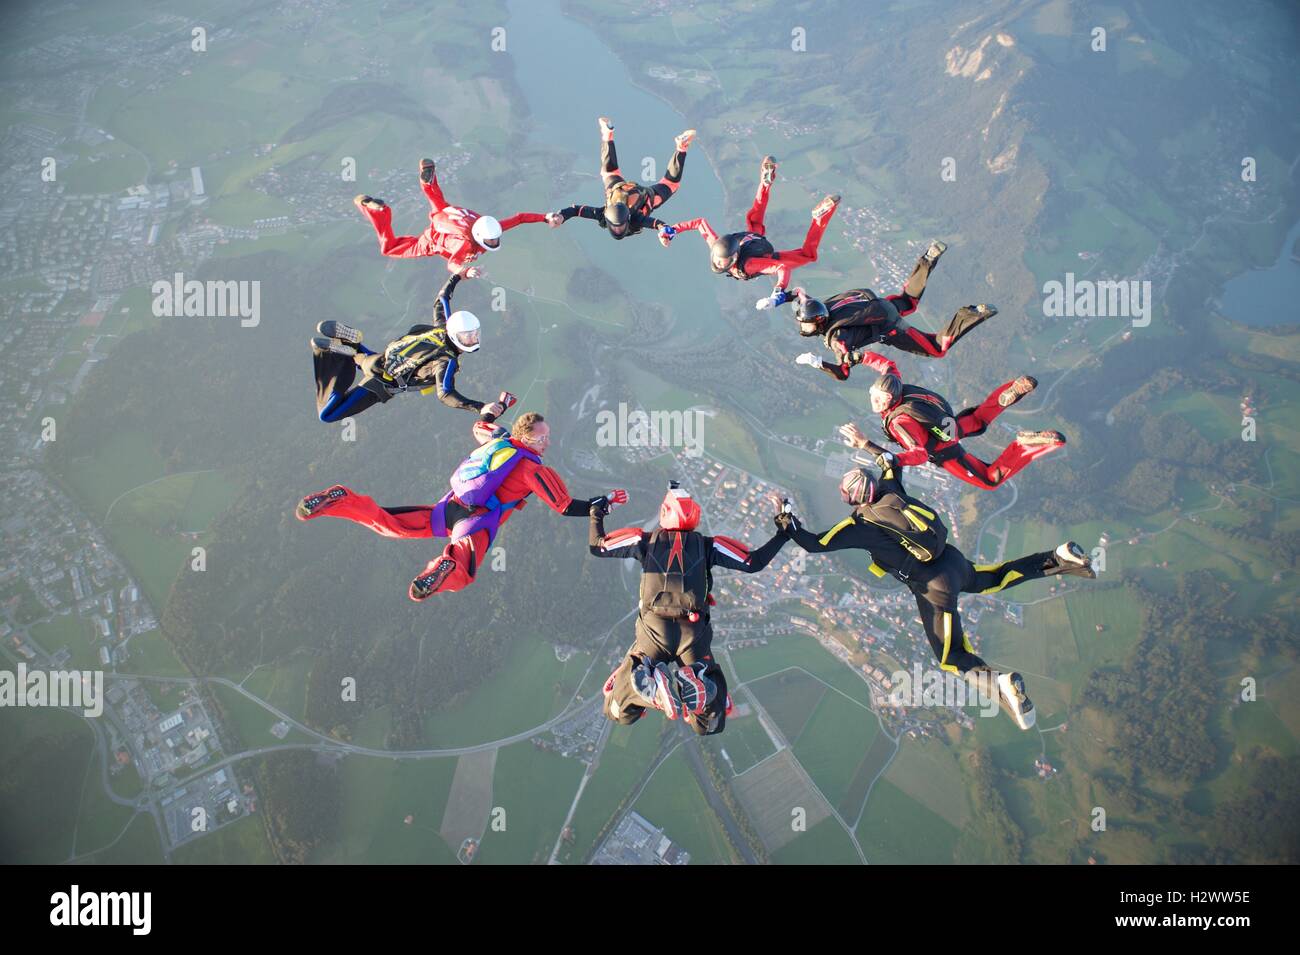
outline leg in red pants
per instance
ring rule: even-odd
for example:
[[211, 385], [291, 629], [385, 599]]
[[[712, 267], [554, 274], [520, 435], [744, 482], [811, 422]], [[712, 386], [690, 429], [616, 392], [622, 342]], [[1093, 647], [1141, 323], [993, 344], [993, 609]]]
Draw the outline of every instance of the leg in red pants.
[[770, 193], [771, 184], [760, 182], [754, 201], [746, 216], [746, 230], [761, 235], [765, 235], [765, 228], [764, 221]]
[[448, 206], [448, 204], [442, 192], [435, 176], [431, 182], [426, 183], [421, 180], [421, 187], [429, 201], [431, 206], [430, 218]]
[[943, 462], [941, 466], [952, 475], [965, 482], [986, 490], [992, 490], [1015, 475], [1033, 460], [1062, 447], [1062, 443], [1046, 444], [1027, 447], [1016, 441], [1007, 446], [995, 462], [989, 464], [963, 450], [958, 457]]
[[838, 202], [832, 202], [823, 209], [824, 202], [816, 211], [820, 214], [814, 215], [802, 246], [798, 249], [782, 251], [776, 254], [775, 258], [793, 269], [816, 261], [820, 242], [837, 207]]
[[377, 235], [381, 254], [390, 257], [424, 257], [439, 254], [432, 248], [428, 232], [415, 236], [395, 236], [392, 226], [392, 208], [386, 205], [376, 211], [358, 203], [358, 208], [369, 220]]
[[[409, 539], [435, 537], [435, 525], [445, 527], [446, 516], [435, 513], [445, 502], [436, 507], [422, 506], [382, 508], [369, 496], [357, 494], [342, 486], [337, 486], [304, 498], [298, 507], [297, 515], [302, 521], [321, 516], [338, 517], [364, 526], [385, 537]], [[424, 571], [412, 581], [409, 592], [413, 600], [423, 600], [435, 593], [458, 591], [473, 582], [479, 561], [490, 543], [490, 532], [483, 530], [450, 543], [439, 557], [429, 562]]]

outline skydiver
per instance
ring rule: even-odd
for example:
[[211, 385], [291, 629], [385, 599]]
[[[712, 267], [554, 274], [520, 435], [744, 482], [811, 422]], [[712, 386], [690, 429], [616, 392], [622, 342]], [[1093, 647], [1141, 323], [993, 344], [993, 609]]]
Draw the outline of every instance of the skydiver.
[[[360, 414], [375, 404], [415, 390], [424, 395], [435, 391], [439, 400], [450, 407], [475, 412], [491, 423], [515, 402], [514, 396], [503, 391], [497, 401], [487, 403], [467, 398], [456, 390], [455, 383], [461, 355], [477, 351], [481, 347], [479, 319], [470, 311], [451, 311], [451, 297], [461, 277], [452, 274], [437, 295], [432, 324], [414, 324], [404, 336], [389, 343], [381, 352], [374, 352], [362, 344], [362, 332], [338, 321], [324, 321], [317, 325], [318, 335], [310, 340], [316, 377], [318, 417], [324, 422], [335, 422]], [[359, 371], [362, 377], [360, 383], [354, 383]]]
[[613, 125], [607, 117], [599, 117], [602, 144], [601, 157], [601, 172], [605, 195], [604, 207], [573, 205], [547, 215], [546, 220], [554, 229], [576, 216], [592, 220], [617, 240], [638, 234], [645, 228], [660, 230], [666, 225], [650, 214], [669, 200], [680, 186], [687, 151], [696, 133], [695, 129], [688, 129], [675, 137], [675, 152], [668, 164], [665, 175], [651, 188], [624, 179], [619, 168], [613, 136]]
[[[991, 465], [970, 453], [959, 443], [961, 438], [981, 435], [1000, 414], [1036, 388], [1037, 380], [1023, 375], [996, 388], [980, 405], [955, 414], [945, 398], [923, 387], [902, 383], [896, 363], [876, 352], [862, 352], [861, 363], [882, 374], [869, 391], [872, 410], [880, 414], [885, 433], [904, 449], [897, 457], [898, 464], [911, 467], [930, 461], [962, 481], [989, 491], [1011, 478], [1033, 460], [1062, 447], [1067, 439], [1058, 431], [1022, 431]], [[864, 448], [870, 444], [855, 424], [846, 424], [839, 430], [851, 447]]]
[[659, 528], [651, 533], [634, 526], [606, 533], [603, 522], [610, 505], [598, 498], [590, 508], [589, 550], [596, 557], [636, 559], [643, 567], [634, 644], [603, 686], [606, 717], [621, 724], [635, 723], [649, 708], [661, 710], [671, 720], [681, 715], [699, 736], [721, 733], [732, 707], [724, 674], [711, 652], [712, 571], [715, 566], [753, 574], [765, 569], [787, 541], [780, 531], [755, 551], [730, 537], [702, 535], [696, 531], [702, 512], [698, 503], [673, 482], [659, 509]]
[[392, 227], [392, 208], [383, 200], [362, 194], [355, 197], [354, 204], [371, 223], [377, 233], [381, 255], [405, 258], [435, 256], [446, 259], [448, 271], [473, 279], [483, 273], [472, 264], [483, 252], [498, 250], [504, 232], [521, 224], [544, 222], [546, 217], [541, 213], [521, 212], [502, 220], [448, 204], [437, 181], [434, 160], [426, 158], [420, 161], [419, 175], [422, 188], [431, 206], [429, 227], [419, 236], [395, 236]]
[[893, 454], [881, 450], [876, 459], [881, 472], [878, 479], [865, 467], [845, 472], [839, 485], [842, 500], [854, 508], [850, 516], [822, 533], [809, 532], [792, 513], [778, 513], [777, 522], [794, 542], [810, 554], [860, 548], [870, 552], [872, 574], [892, 574], [913, 592], [926, 636], [942, 670], [961, 675], [989, 698], [995, 696], [1021, 730], [1034, 726], [1035, 712], [1019, 672], [998, 672], [975, 654], [963, 629], [958, 603], [960, 593], [993, 594], [1024, 582], [1064, 574], [1095, 579], [1089, 557], [1079, 544], [1069, 540], [1054, 549], [991, 565], [975, 565], [947, 540], [948, 530], [934, 510], [906, 493], [901, 480], [901, 470]]
[[527, 412], [516, 419], [510, 431], [486, 421], [477, 422], [472, 430], [480, 446], [452, 473], [450, 490], [434, 505], [382, 508], [371, 498], [339, 484], [301, 499], [296, 510], [297, 519], [306, 521], [322, 516], [338, 517], [366, 526], [382, 536], [407, 539], [441, 537], [451, 538], [441, 555], [431, 561], [409, 586], [410, 599], [421, 602], [436, 593], [455, 592], [471, 585], [501, 525], [534, 494], [556, 513], [571, 517], [586, 516], [596, 502], [613, 506], [627, 502], [627, 492], [620, 488], [590, 500], [573, 499], [559, 475], [541, 462], [549, 443], [549, 426], [538, 412]]
[[986, 304], [965, 306], [956, 313], [943, 331], [937, 334], [925, 332], [910, 325], [904, 318], [915, 311], [924, 292], [929, 275], [947, 246], [936, 239], [921, 256], [899, 294], [879, 298], [871, 289], [861, 288], [840, 292], [822, 301], [809, 297], [803, 288], [793, 290], [795, 316], [801, 336], [823, 335], [826, 346], [839, 360], [835, 363], [825, 362], [812, 352], [803, 353], [795, 361], [824, 371], [841, 381], [849, 377], [851, 367], [861, 361], [859, 350], [881, 343], [921, 356], [944, 357], [953, 344], [983, 322], [997, 314], [997, 308]]
[[840, 195], [827, 195], [812, 211], [812, 220], [803, 244], [800, 248], [777, 252], [766, 237], [764, 220], [771, 187], [775, 179], [777, 163], [771, 155], [761, 161], [760, 182], [752, 205], [746, 216], [746, 231], [719, 236], [704, 218], [689, 220], [660, 230], [660, 240], [666, 247], [679, 232], [698, 231], [709, 245], [710, 262], [713, 272], [744, 281], [766, 274], [775, 276], [776, 285], [770, 297], [758, 300], [755, 307], [761, 310], [778, 306], [789, 300], [786, 291], [793, 269], [816, 261], [819, 244], [840, 200]]

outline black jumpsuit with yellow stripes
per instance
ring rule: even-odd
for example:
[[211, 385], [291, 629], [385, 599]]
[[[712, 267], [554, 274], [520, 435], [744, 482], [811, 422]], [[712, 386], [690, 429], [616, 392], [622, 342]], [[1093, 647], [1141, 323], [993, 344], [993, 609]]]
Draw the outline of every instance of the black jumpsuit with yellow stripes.
[[[810, 554], [857, 548], [871, 552], [871, 569], [878, 577], [888, 573], [902, 581], [914, 594], [922, 623], [935, 656], [944, 670], [962, 673], [987, 665], [974, 652], [963, 630], [958, 605], [960, 593], [993, 594], [1018, 584], [1062, 573], [1065, 569], [1052, 551], [1036, 553], [994, 565], [975, 565], [956, 547], [948, 543], [934, 560], [922, 562], [900, 542], [905, 535], [868, 518], [874, 513], [863, 505], [834, 527], [818, 534], [792, 524], [787, 532], [794, 542]], [[899, 511], [909, 511], [920, 521], [936, 519], [933, 511], [907, 494], [899, 478], [900, 468], [886, 468], [878, 484], [877, 504], [895, 504]]]

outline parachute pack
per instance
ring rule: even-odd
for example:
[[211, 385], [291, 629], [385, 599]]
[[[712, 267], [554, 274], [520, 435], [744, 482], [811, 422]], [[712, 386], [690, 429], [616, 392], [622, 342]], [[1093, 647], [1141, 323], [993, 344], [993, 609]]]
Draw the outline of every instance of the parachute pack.
[[541, 464], [541, 458], [533, 452], [518, 447], [505, 437], [500, 437], [482, 445], [458, 466], [451, 479], [451, 490], [456, 499], [467, 506], [483, 506], [492, 509], [499, 507], [496, 491], [518, 463], [525, 458]]
[[670, 619], [686, 618], [691, 614], [702, 614], [707, 610], [710, 585], [705, 539], [696, 532], [666, 531], [661, 529], [654, 532], [647, 542], [641, 581], [640, 604], [642, 611]]

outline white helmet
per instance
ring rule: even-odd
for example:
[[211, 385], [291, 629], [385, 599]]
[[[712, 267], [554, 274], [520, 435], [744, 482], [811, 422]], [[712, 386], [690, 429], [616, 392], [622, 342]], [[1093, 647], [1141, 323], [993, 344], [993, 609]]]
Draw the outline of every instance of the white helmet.
[[479, 246], [489, 250], [495, 250], [499, 248], [502, 232], [500, 222], [492, 216], [482, 215], [474, 221], [471, 230], [472, 237]]
[[459, 310], [452, 313], [447, 320], [446, 327], [448, 337], [456, 348], [462, 352], [474, 352], [480, 348], [480, 321], [471, 311]]

